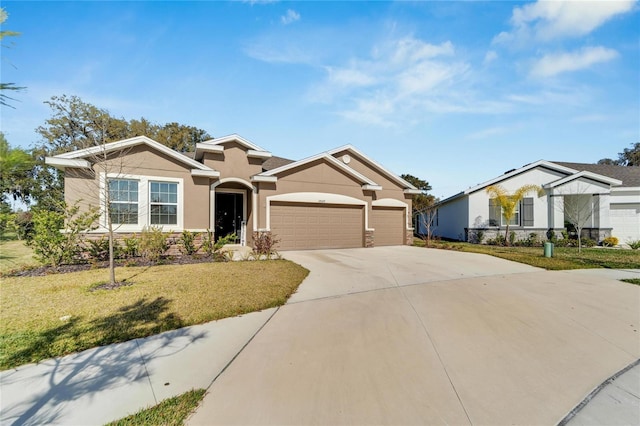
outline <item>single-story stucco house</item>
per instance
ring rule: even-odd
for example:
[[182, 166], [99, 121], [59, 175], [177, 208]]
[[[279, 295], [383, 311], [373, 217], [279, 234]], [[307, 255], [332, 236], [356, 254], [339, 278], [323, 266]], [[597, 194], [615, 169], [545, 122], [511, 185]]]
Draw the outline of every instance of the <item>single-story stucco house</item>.
[[[236, 134], [197, 144], [195, 152], [185, 154], [177, 152], [149, 138], [141, 136], [62, 154], [47, 158], [45, 163], [64, 170], [65, 200], [68, 204], [78, 203], [104, 207], [108, 196], [112, 221], [118, 233], [125, 234], [140, 232], [146, 226], [159, 226], [166, 232], [176, 233], [186, 230], [201, 232], [209, 230], [218, 238], [234, 233], [238, 236], [238, 243], [251, 246], [257, 232], [271, 233], [279, 241], [279, 250], [364, 247], [411, 244], [413, 235], [411, 224], [412, 196], [420, 191], [351, 145], [347, 145], [297, 161], [277, 157]], [[103, 213], [99, 232], [106, 232], [106, 218]]]
[[506, 224], [498, 205], [497, 210], [486, 189], [490, 185], [500, 185], [509, 193], [524, 185], [538, 185], [544, 189], [544, 196], [533, 193], [524, 198], [517, 208], [515, 216], [509, 225], [509, 229], [515, 232], [518, 239], [524, 239], [534, 232], [544, 239], [552, 232], [558, 235], [566, 228], [567, 205], [575, 206], [579, 200], [588, 209], [582, 235], [600, 242], [607, 236], [616, 236], [621, 243], [640, 240], [640, 167], [558, 162], [540, 160], [507, 172], [502, 175], [447, 198], [437, 204], [432, 226], [433, 236], [473, 242], [479, 230], [488, 238], [494, 238], [499, 231], [504, 232]]

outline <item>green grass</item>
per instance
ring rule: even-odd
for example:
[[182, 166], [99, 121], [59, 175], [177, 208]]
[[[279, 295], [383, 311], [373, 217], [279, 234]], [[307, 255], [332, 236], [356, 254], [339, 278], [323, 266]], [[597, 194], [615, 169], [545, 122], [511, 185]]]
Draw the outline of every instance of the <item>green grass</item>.
[[636, 278], [631, 278], [629, 279], [621, 279], [621, 281], [637, 285], [640, 285], [640, 279]]
[[260, 261], [117, 268], [116, 279], [133, 284], [113, 290], [90, 291], [98, 283], [107, 281], [108, 273], [104, 268], [65, 274], [56, 274], [39, 277], [3, 277], [0, 284], [0, 369], [7, 369], [19, 365], [68, 354], [90, 348], [152, 335], [165, 331], [283, 305], [309, 272], [302, 267], [286, 260]]
[[26, 267], [39, 265], [38, 263], [33, 257], [33, 250], [24, 244], [24, 241], [14, 240], [0, 240], [0, 274]]
[[[486, 254], [550, 270], [585, 269], [591, 268], [636, 269], [640, 268], [640, 252], [636, 250], [630, 250], [595, 248], [583, 248], [580, 254], [577, 248], [567, 247], [554, 247], [554, 257], [548, 258], [543, 257], [543, 247], [512, 247], [494, 246], [457, 242], [432, 241], [430, 247], [434, 248]], [[415, 245], [424, 246], [424, 241], [416, 240]]]
[[179, 426], [183, 425], [187, 417], [195, 410], [205, 394], [205, 389], [199, 389], [190, 391], [175, 397], [167, 399], [155, 406], [142, 410], [137, 413], [108, 424], [105, 426], [139, 426], [154, 425]]

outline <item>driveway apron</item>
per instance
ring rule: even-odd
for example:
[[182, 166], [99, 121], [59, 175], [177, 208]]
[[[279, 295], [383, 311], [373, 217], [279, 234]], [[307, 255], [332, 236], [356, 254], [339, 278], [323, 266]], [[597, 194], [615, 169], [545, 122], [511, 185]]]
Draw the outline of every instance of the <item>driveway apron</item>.
[[483, 255], [406, 247], [386, 248], [285, 253], [285, 257], [308, 267], [311, 273], [293, 297], [271, 319], [210, 388], [197, 412], [188, 420], [192, 424], [556, 424], [603, 380], [640, 357], [640, 288], [602, 276], [565, 272], [551, 272]]

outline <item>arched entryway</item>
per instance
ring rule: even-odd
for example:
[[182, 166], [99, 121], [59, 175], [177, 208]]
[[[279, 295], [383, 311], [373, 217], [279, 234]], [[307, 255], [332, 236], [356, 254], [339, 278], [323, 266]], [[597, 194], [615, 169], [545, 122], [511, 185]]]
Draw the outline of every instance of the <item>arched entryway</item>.
[[248, 182], [244, 180], [236, 178], [225, 178], [211, 185], [211, 229], [214, 233], [216, 241], [231, 234], [236, 234], [235, 244], [246, 245], [249, 239], [250, 241], [253, 230], [251, 219], [253, 215], [252, 195], [254, 191], [254, 187]]

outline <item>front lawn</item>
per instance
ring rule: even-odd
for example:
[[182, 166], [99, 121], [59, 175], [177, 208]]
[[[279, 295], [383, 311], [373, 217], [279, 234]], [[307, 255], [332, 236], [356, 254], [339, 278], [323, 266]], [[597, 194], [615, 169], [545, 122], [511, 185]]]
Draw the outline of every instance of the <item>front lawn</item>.
[[[544, 258], [542, 247], [515, 247], [495, 246], [457, 242], [431, 241], [430, 247], [435, 248], [486, 254], [550, 270], [583, 269], [591, 268], [636, 269], [640, 268], [640, 250], [607, 249], [603, 248], [583, 248], [580, 254], [577, 248], [569, 247], [554, 247], [554, 257]], [[415, 245], [424, 246], [424, 241], [415, 239]]]
[[23, 364], [68, 354], [94, 347], [152, 335], [165, 331], [283, 305], [309, 272], [302, 267], [286, 260], [260, 261], [117, 268], [117, 280], [133, 284], [112, 290], [94, 290], [96, 285], [107, 280], [108, 270], [102, 269], [34, 277], [3, 277], [0, 284], [0, 369], [6, 369]]
[[24, 241], [18, 240], [0, 240], [0, 274], [6, 273], [12, 270], [20, 269], [26, 267], [35, 266], [39, 263], [33, 258], [33, 251], [30, 247], [26, 246]]

